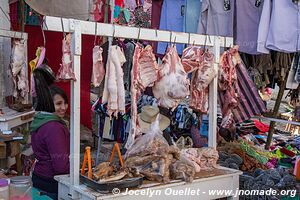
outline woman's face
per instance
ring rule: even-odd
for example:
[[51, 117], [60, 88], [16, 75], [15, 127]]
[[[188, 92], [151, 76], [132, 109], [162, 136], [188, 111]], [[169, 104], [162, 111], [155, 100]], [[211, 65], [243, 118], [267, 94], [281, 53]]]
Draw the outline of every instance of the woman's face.
[[58, 94], [56, 94], [56, 96], [55, 94], [53, 98], [55, 109], [55, 113], [53, 113], [62, 118], [64, 117], [66, 112], [68, 108], [68, 104], [67, 104], [62, 96]]

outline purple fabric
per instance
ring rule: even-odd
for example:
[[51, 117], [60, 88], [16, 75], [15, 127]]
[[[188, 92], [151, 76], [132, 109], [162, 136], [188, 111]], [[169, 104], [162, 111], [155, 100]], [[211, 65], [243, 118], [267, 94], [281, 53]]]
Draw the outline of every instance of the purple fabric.
[[62, 123], [57, 121], [50, 121], [42, 126], [35, 132], [32, 133], [32, 146], [35, 156], [38, 161], [35, 166], [34, 171], [35, 174], [42, 177], [53, 178], [53, 176], [63, 174], [68, 174], [70, 166], [69, 160], [70, 148], [70, 136], [69, 131], [66, 126]]
[[258, 29], [263, 6], [263, 0], [259, 6], [255, 6], [255, 1], [251, 0], [240, 0], [236, 1], [236, 25], [235, 44], [239, 45], [239, 51], [242, 52], [254, 55], [258, 54], [257, 49], [257, 43]]
[[[248, 74], [247, 70], [243, 63], [240, 64], [236, 66], [237, 80], [237, 87], [235, 88], [235, 92], [239, 94], [239, 99], [238, 104], [236, 108], [232, 109], [233, 116], [236, 123], [240, 123], [253, 117], [257, 115], [259, 115], [266, 111], [266, 108], [264, 103], [259, 95], [256, 87], [252, 80]], [[219, 101], [222, 108], [225, 103], [226, 98], [225, 93], [219, 92]]]
[[226, 11], [225, 12], [224, 5], [224, 0], [203, 0], [202, 3], [201, 11], [201, 15], [198, 26], [198, 30], [197, 33], [202, 34], [225, 36], [233, 37], [233, 30], [234, 4], [234, 0], [230, 0], [230, 9]]
[[296, 52], [300, 50], [300, 43], [299, 39], [300, 33], [300, 2], [295, 4], [292, 0], [288, 1], [276, 0], [265, 0], [264, 3], [262, 14], [259, 26], [258, 41], [258, 51], [264, 53], [268, 53], [270, 49], [278, 51], [287, 53]]

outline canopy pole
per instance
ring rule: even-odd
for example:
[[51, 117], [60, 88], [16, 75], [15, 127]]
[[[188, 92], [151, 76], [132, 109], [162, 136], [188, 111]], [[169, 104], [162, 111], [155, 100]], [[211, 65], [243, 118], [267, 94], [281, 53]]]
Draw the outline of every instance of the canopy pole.
[[[287, 70], [284, 78], [279, 87], [280, 87], [279, 90], [278, 94], [274, 107], [273, 112], [272, 114], [273, 118], [277, 118], [278, 113], [284, 92], [286, 87], [287, 79], [288, 75], [290, 70]], [[272, 142], [272, 138], [274, 133], [276, 122], [277, 121], [271, 121], [270, 124], [267, 140], [266, 144], [265, 145], [265, 149], [268, 150]]]

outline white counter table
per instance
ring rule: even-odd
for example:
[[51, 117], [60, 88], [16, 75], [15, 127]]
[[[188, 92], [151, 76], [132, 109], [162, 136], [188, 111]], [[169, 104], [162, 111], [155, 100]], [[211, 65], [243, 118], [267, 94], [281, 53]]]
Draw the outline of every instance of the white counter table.
[[32, 121], [34, 116], [35, 112], [34, 110], [21, 112], [18, 112], [7, 107], [5, 107], [1, 110], [5, 113], [2, 115], [0, 115], [0, 130], [7, 131], [5, 130], [10, 130], [10, 129], [27, 123]]
[[[74, 187], [74, 190], [79, 193], [79, 199], [84, 200], [118, 199], [123, 200], [140, 200], [143, 198], [150, 198], [156, 200], [177, 200], [196, 199], [207, 200], [227, 197], [230, 199], [239, 199], [233, 196], [239, 187], [239, 175], [243, 173], [241, 171], [220, 167], [221, 168], [210, 171], [203, 171], [196, 175], [198, 177], [191, 183], [186, 183], [182, 181], [176, 180], [168, 184], [162, 184], [154, 182], [144, 181], [143, 185], [139, 188], [129, 189], [131, 194], [126, 194], [126, 190], [121, 192], [120, 194], [105, 194], [95, 191], [83, 184]], [[59, 199], [70, 200], [70, 175], [61, 175], [54, 178], [59, 182]], [[225, 193], [217, 195], [216, 191], [220, 192], [224, 191]], [[232, 191], [232, 196], [230, 196], [228, 191]]]

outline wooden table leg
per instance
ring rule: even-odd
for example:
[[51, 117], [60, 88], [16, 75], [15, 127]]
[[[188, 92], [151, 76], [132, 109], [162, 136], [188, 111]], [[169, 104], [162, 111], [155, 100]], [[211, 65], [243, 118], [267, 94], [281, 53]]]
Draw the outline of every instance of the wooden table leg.
[[19, 176], [22, 175], [22, 169], [21, 154], [19, 153], [15, 156], [17, 171]]

